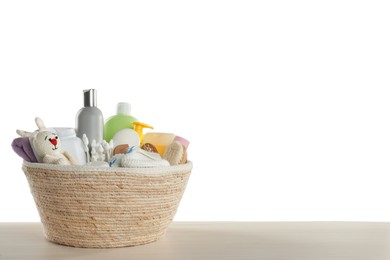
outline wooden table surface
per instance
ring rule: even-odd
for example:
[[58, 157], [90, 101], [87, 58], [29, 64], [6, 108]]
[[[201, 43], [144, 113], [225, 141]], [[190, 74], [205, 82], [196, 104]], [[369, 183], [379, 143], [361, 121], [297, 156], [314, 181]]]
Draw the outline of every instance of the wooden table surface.
[[112, 260], [117, 259], [170, 259], [181, 259], [185, 260], [198, 259], [236, 259], [281, 260], [390, 260], [390, 223], [336, 222], [173, 222], [170, 226], [166, 236], [157, 242], [141, 246], [111, 249], [85, 249], [62, 246], [46, 241], [43, 235], [41, 223], [0, 223], [0, 260], [7, 260], [44, 260], [48, 259], [52, 260], [69, 259], [73, 260], [104, 259]]

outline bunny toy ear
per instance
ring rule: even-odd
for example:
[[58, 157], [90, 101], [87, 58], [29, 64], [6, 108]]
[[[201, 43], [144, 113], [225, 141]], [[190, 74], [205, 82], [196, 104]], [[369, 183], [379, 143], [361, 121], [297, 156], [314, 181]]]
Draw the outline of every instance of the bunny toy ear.
[[42, 119], [38, 117], [36, 117], [35, 120], [36, 124], [38, 127], [39, 131], [43, 131], [48, 129], [46, 128]]
[[33, 133], [31, 132], [29, 132], [21, 130], [16, 130], [17, 134], [21, 136], [22, 137], [29, 137], [33, 136]]

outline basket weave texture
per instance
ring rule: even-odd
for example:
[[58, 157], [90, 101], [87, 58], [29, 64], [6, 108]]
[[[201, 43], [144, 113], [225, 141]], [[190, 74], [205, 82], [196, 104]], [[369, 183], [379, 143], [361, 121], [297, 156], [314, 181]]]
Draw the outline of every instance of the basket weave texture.
[[23, 162], [23, 170], [29, 183], [44, 229], [45, 236], [48, 240], [59, 244], [77, 247], [102, 248], [119, 247], [141, 245], [155, 241], [164, 235], [176, 212], [188, 181], [192, 167], [191, 161], [183, 165], [155, 168], [96, 168], [77, 166], [64, 166]]

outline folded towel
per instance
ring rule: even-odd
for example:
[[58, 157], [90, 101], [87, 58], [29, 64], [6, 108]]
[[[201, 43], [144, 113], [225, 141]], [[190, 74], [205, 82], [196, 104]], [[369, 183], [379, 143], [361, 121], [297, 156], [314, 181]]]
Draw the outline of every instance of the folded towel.
[[25, 160], [29, 162], [33, 162], [34, 163], [38, 162], [37, 158], [35, 156], [28, 137], [20, 137], [15, 139], [14, 139], [11, 145], [16, 154], [17, 154]]
[[160, 155], [157, 153], [150, 152], [140, 149], [140, 147], [132, 146], [129, 150], [127, 154], [125, 154], [121, 161], [121, 165], [122, 167], [133, 168], [151, 168], [158, 167], [169, 166], [169, 162], [166, 160], [162, 159]]

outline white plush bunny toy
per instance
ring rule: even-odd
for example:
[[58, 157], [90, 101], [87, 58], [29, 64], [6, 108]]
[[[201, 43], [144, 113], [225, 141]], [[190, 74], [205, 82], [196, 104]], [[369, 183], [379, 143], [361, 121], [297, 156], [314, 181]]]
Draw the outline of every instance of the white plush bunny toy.
[[19, 130], [16, 131], [20, 136], [29, 138], [33, 150], [39, 162], [47, 163], [51, 164], [68, 165], [76, 165], [78, 164], [77, 160], [72, 157], [69, 153], [65, 151], [61, 151], [61, 142], [57, 135], [48, 130], [45, 126], [42, 120], [36, 116], [35, 121], [39, 129], [34, 132], [30, 132]]

